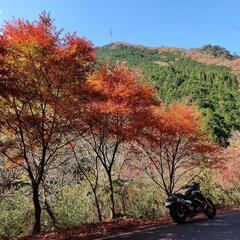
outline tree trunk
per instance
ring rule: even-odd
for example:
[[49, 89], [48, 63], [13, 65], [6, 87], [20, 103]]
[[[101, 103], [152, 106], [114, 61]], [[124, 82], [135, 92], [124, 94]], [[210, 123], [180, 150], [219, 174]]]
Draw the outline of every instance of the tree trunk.
[[125, 199], [125, 194], [123, 194], [125, 193], [121, 194], [121, 199], [122, 209], [124, 216], [126, 216], [126, 212]]
[[114, 193], [113, 184], [112, 177], [110, 172], [108, 172], [108, 176], [110, 188], [110, 196], [111, 206], [111, 210], [112, 218], [115, 219], [116, 217], [115, 208]]
[[95, 201], [96, 206], [98, 215], [98, 219], [99, 221], [103, 221], [102, 215], [99, 202], [98, 199], [96, 191], [96, 189], [93, 189], [93, 190]]
[[33, 231], [32, 232], [34, 235], [40, 233], [41, 231], [41, 211], [42, 211], [40, 203], [39, 194], [39, 187], [38, 185], [34, 183], [32, 186], [33, 196], [33, 202], [35, 214], [35, 222], [33, 227]]
[[55, 215], [54, 214], [54, 213], [50, 205], [47, 200], [46, 198], [44, 202], [46, 210], [52, 222], [53, 226], [57, 229], [62, 229], [64, 228], [58, 221]]

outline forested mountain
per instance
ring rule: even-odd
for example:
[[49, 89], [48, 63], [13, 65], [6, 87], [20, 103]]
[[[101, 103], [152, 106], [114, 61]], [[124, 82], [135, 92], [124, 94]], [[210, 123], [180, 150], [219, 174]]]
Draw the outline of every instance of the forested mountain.
[[[195, 102], [204, 113], [205, 128], [213, 139], [224, 146], [228, 145], [228, 140], [234, 130], [240, 130], [240, 96], [238, 87], [237, 74], [233, 66], [239, 61], [238, 57], [230, 54], [227, 50], [218, 46], [207, 45], [199, 49], [186, 50], [182, 49], [161, 47], [162, 48], [150, 48], [138, 45], [137, 46], [123, 43], [115, 43], [98, 48], [97, 53], [97, 57], [100, 62], [106, 60], [115, 62], [120, 61], [126, 62], [130, 68], [139, 68], [142, 74], [142, 78], [155, 86], [158, 91], [159, 96], [168, 104], [176, 100]], [[208, 64], [213, 62], [215, 64]]]

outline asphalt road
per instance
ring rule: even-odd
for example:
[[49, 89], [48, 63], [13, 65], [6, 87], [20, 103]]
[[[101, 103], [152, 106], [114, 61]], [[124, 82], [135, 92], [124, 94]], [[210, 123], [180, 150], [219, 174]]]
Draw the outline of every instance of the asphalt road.
[[205, 218], [189, 220], [188, 222], [182, 225], [174, 224], [167, 225], [145, 229], [135, 231], [126, 233], [121, 233], [115, 236], [102, 238], [100, 239], [117, 240], [179, 240], [240, 240], [240, 212], [231, 212], [217, 215], [215, 219], [209, 219]]

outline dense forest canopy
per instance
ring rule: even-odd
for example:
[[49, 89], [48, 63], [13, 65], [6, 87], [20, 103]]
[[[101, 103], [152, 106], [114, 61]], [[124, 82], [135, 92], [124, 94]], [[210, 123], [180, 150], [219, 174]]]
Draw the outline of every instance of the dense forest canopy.
[[[177, 100], [196, 102], [199, 107], [204, 113], [205, 128], [213, 139], [220, 144], [224, 146], [228, 146], [228, 139], [231, 135], [232, 130], [240, 130], [240, 122], [239, 118], [240, 110], [240, 95], [238, 89], [236, 76], [230, 69], [224, 66], [220, 66], [204, 64], [190, 58], [180, 51], [160, 51], [153, 49], [123, 44], [110, 44], [97, 49], [97, 57], [101, 62], [107, 59], [114, 62], [121, 61], [125, 62], [132, 68], [140, 67], [142, 74], [142, 78], [155, 86], [158, 91], [159, 96], [164, 99], [167, 104]], [[206, 45], [199, 51], [203, 51], [207, 54], [212, 54], [218, 56], [223, 56], [228, 58], [233, 56], [225, 49], [217, 46]]]

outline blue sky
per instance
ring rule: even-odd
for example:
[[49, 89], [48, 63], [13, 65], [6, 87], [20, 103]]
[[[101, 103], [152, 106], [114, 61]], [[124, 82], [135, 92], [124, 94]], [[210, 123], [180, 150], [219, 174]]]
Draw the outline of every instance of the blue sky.
[[162, 46], [160, 45], [183, 47], [189, 48], [194, 47], [198, 47], [208, 43], [220, 45], [225, 47], [233, 52], [240, 53], [240, 0], [0, 0], [0, 25], [5, 20], [9, 19], [13, 16], [17, 17], [26, 18], [30, 20], [36, 19], [39, 13], [44, 10], [50, 11], [58, 27], [62, 27], [67, 31], [76, 31], [79, 35], [84, 36], [92, 41], [97, 46], [103, 45], [110, 42], [110, 36], [109, 31], [112, 30], [112, 37], [113, 41], [122, 41], [147, 45], [150, 46]]

